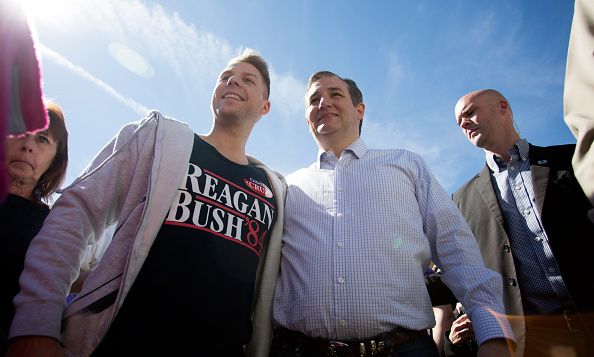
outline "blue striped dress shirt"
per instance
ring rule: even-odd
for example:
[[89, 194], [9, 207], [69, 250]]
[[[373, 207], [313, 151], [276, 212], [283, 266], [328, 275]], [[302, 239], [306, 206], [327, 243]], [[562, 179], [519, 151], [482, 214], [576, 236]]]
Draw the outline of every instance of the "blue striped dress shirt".
[[486, 153], [487, 164], [493, 172], [492, 178], [496, 195], [506, 223], [522, 296], [523, 309], [525, 315], [559, 313], [568, 307], [570, 299], [569, 294], [550, 246], [548, 237], [544, 229], [539, 210], [538, 212], [532, 181], [529, 156], [529, 143], [524, 139], [519, 139], [509, 151], [510, 161], [504, 162], [492, 154]]
[[342, 340], [372, 337], [399, 327], [417, 330], [432, 328], [435, 322], [423, 274], [432, 259], [444, 272], [443, 280], [464, 305], [473, 323], [478, 344], [490, 339], [503, 337], [513, 339], [507, 320], [499, 315], [503, 313], [501, 276], [485, 267], [476, 242], [462, 215], [418, 155], [405, 150], [369, 150], [360, 137], [337, 158], [332, 152], [320, 152], [317, 162], [288, 176], [289, 189], [287, 193], [280, 277], [276, 288], [273, 307], [273, 320], [275, 324], [316, 337]]

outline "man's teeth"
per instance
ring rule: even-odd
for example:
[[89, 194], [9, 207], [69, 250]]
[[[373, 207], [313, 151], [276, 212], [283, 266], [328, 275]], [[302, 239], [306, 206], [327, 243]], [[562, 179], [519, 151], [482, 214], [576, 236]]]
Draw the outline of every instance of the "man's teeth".
[[238, 95], [232, 94], [228, 94], [223, 97], [225, 98], [231, 98], [241, 101], [242, 99]]

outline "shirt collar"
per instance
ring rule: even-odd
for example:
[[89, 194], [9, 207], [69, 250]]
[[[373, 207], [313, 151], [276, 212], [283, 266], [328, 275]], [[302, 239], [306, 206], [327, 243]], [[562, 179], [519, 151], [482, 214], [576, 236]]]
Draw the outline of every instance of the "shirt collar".
[[[508, 151], [513, 160], [514, 155], [516, 155], [523, 161], [528, 160], [529, 156], [529, 144], [526, 139], [520, 137]], [[487, 152], [486, 155], [486, 161], [488, 166], [493, 172], [498, 173], [506, 168], [508, 163], [503, 161], [498, 157], [494, 154]]]
[[[343, 153], [348, 152], [353, 153], [356, 158], [359, 159], [367, 153], [368, 149], [364, 141], [360, 136], [355, 141], [351, 143], [348, 147], [343, 150]], [[317, 158], [316, 167], [320, 168], [323, 161], [329, 160], [333, 158], [337, 159], [332, 151], [324, 151], [321, 149], [318, 150]]]

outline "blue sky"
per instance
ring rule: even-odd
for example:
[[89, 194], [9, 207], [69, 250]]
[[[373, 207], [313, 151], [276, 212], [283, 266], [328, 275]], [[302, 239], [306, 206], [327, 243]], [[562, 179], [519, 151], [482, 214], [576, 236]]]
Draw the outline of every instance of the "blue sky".
[[258, 123], [248, 144], [248, 152], [285, 175], [314, 161], [317, 149], [305, 123], [303, 97], [307, 77], [317, 70], [329, 70], [356, 80], [363, 92], [366, 109], [362, 135], [370, 148], [407, 148], [422, 155], [444, 188], [451, 193], [482, 168], [484, 153], [470, 144], [455, 124], [452, 107], [460, 96], [474, 89], [491, 88], [500, 90], [510, 101], [521, 135], [539, 146], [576, 142], [562, 120], [562, 98], [567, 46], [574, 1], [461, 0], [309, 1], [245, 0], [241, 1], [171, 0], [162, 2], [133, 0], [25, 0], [40, 46], [44, 94], [64, 108], [70, 136], [70, 162], [66, 183], [70, 183], [83, 169], [98, 150], [126, 123], [140, 119], [147, 108], [154, 108], [169, 116], [188, 123], [198, 133], [207, 133], [211, 126], [210, 98], [217, 75], [229, 59], [245, 47], [255, 48], [268, 60], [272, 73], [271, 112]]

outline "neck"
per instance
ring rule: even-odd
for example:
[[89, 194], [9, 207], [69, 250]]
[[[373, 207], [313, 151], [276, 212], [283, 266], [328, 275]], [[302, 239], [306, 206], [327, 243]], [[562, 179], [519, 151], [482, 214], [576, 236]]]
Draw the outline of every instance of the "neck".
[[11, 181], [9, 184], [8, 191], [9, 193], [22, 197], [31, 201], [36, 201], [33, 194], [34, 186], [32, 185], [17, 181]]
[[221, 130], [214, 126], [210, 133], [206, 135], [201, 135], [201, 138], [217, 149], [218, 152], [228, 159], [236, 163], [245, 165], [249, 163], [245, 151], [245, 147], [247, 143], [248, 135], [239, 131]]
[[514, 132], [514, 135], [510, 136], [509, 139], [504, 141], [489, 148], [484, 148], [488, 153], [493, 154], [502, 158], [505, 162], [509, 161], [511, 157], [509, 153], [509, 149], [512, 148], [515, 143], [520, 139], [518, 134]]
[[337, 138], [336, 140], [332, 140], [328, 136], [322, 139], [316, 138], [319, 148], [325, 151], [332, 151], [336, 157], [340, 157], [341, 153], [359, 137], [351, 138]]

